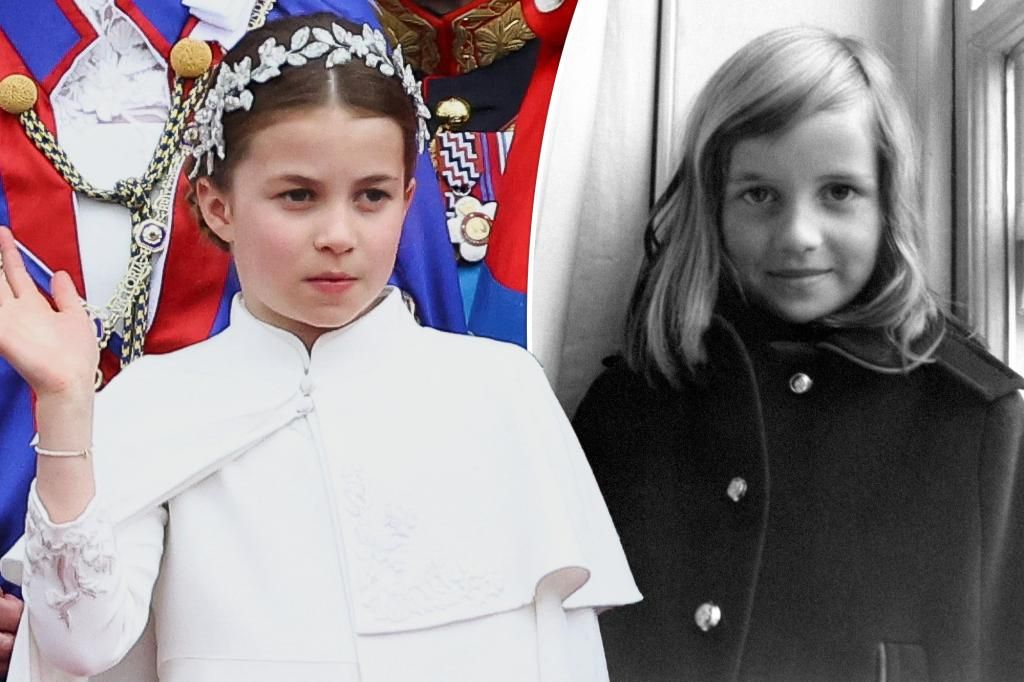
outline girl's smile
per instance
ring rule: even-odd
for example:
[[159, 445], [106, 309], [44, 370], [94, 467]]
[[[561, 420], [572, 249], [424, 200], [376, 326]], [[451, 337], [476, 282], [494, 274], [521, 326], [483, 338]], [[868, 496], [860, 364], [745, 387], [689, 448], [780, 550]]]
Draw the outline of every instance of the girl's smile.
[[771, 270], [767, 273], [770, 278], [777, 279], [780, 286], [808, 286], [824, 279], [827, 275], [831, 273], [831, 269], [813, 268], [805, 269], [791, 269]]
[[779, 135], [744, 139], [737, 143], [731, 154], [722, 213], [722, 236], [727, 253], [747, 294], [779, 316], [794, 323], [808, 322], [839, 311], [859, 294], [873, 274], [882, 232], [882, 215], [878, 192], [876, 150], [866, 101], [842, 108], [812, 114]]

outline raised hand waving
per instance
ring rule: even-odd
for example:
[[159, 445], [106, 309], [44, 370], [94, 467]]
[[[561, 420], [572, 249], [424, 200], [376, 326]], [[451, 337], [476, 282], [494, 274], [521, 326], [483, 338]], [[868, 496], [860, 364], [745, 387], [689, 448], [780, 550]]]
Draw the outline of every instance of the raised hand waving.
[[98, 359], [98, 352], [93, 324], [83, 309], [82, 302], [68, 274], [62, 271], [55, 273], [52, 282], [53, 306], [38, 289], [29, 275], [9, 229], [0, 227], [0, 353], [33, 389], [37, 396], [81, 396], [84, 390], [92, 391]]

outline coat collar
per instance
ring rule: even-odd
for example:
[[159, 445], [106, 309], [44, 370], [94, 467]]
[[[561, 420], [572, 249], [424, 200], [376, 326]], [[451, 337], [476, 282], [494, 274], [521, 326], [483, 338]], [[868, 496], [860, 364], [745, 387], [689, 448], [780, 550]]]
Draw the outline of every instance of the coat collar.
[[[881, 328], [847, 328], [845, 329], [832, 329], [815, 345], [820, 348], [837, 354], [856, 364], [873, 371], [886, 374], [899, 374], [909, 371], [907, 362], [897, 346]], [[940, 346], [946, 334], [946, 324], [944, 318], [939, 317], [926, 329], [924, 334], [911, 344], [911, 351], [919, 356], [928, 357]]]
[[[904, 375], [922, 367], [935, 367], [985, 401], [990, 402], [1024, 388], [1024, 380], [1002, 362], [991, 355], [969, 330], [952, 318], [939, 315], [911, 346], [912, 353], [929, 358], [926, 362], [908, 366], [895, 343], [879, 328], [836, 328], [817, 324], [795, 325], [786, 323], [760, 309], [750, 305], [733, 289], [722, 286], [711, 327], [708, 331], [710, 362], [708, 371], [699, 371], [692, 379], [699, 384], [705, 383], [729, 365], [734, 365], [736, 351], [745, 356], [752, 350], [760, 347], [788, 355], [810, 354], [823, 351], [831, 353], [872, 372], [888, 375]], [[722, 343], [733, 347], [730, 351], [721, 347]]]
[[247, 367], [259, 367], [263, 374], [282, 373], [290, 377], [299, 369], [308, 373], [329, 371], [345, 361], [366, 362], [370, 352], [376, 356], [389, 353], [407, 327], [419, 327], [406, 306], [400, 292], [393, 287], [386, 287], [376, 305], [369, 311], [343, 327], [326, 332], [317, 339], [310, 350], [294, 334], [261, 321], [248, 310], [241, 293], [235, 295], [232, 304], [230, 326], [222, 333], [248, 340], [236, 345], [245, 356]]
[[[717, 303], [714, 323], [727, 325], [734, 329], [739, 338], [748, 349], [766, 346], [777, 352], [788, 353], [812, 352], [822, 350], [836, 354], [866, 369], [883, 374], [899, 374], [908, 372], [908, 364], [897, 345], [882, 328], [840, 328], [817, 323], [795, 324], [784, 321], [761, 308], [748, 303], [735, 287], [722, 285]], [[911, 344], [911, 349], [915, 354], [927, 357], [941, 344], [946, 334], [946, 320], [940, 316], [926, 329], [925, 333]]]

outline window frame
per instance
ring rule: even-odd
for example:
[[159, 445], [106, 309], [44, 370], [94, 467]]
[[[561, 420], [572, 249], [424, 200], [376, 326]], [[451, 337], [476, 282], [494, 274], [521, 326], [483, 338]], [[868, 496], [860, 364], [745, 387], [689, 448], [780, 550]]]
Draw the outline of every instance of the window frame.
[[[1024, 42], [1024, 4], [1018, 0], [987, 0], [976, 10], [970, 10], [971, 0], [956, 0], [954, 7], [955, 37], [955, 164], [957, 169], [954, 195], [956, 224], [954, 240], [953, 289], [958, 313], [965, 315], [967, 322], [983, 335], [993, 354], [1012, 365], [1017, 361], [1015, 344], [1017, 316], [1015, 230], [1012, 224], [1014, 208], [1009, 205], [1007, 188], [1008, 170], [1007, 146], [1006, 65], [1009, 54]], [[1021, 182], [1024, 166], [1020, 161], [1024, 141], [1019, 134], [1021, 127], [1018, 121], [1016, 179], [1018, 206], [1024, 197]], [[1024, 69], [1018, 68], [1016, 74], [1017, 101], [1021, 103], [1024, 92]]]

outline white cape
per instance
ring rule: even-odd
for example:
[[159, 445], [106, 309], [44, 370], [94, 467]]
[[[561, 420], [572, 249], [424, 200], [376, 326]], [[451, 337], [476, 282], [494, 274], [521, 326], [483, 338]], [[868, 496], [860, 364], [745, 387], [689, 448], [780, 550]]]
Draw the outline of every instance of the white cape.
[[[236, 298], [230, 328], [213, 339], [166, 356], [147, 356], [127, 369], [98, 396], [95, 435], [97, 493], [108, 518], [119, 524], [161, 505], [308, 412], [311, 398], [299, 389], [304, 376], [330, 376], [313, 394], [325, 443], [344, 444], [345, 457], [366, 488], [386, 492], [417, 520], [403, 543], [403, 562], [418, 579], [427, 565], [436, 575], [465, 576], [465, 567], [481, 567], [489, 581], [455, 596], [411, 578], [403, 585], [380, 585], [380, 566], [373, 553], [352, 552], [349, 569], [354, 590], [353, 623], [357, 636], [414, 631], [516, 609], [531, 603], [542, 579], [559, 583], [565, 608], [614, 606], [640, 599], [602, 499], [573, 433], [538, 364], [529, 354], [512, 345], [418, 328], [396, 294], [388, 296], [373, 312], [346, 328], [324, 335], [309, 354], [295, 337], [254, 320]], [[71, 680], [39, 659], [23, 617], [10, 682]], [[5, 578], [19, 582], [24, 548], [20, 542], [0, 563]], [[368, 528], [345, 529], [345, 542], [356, 546]], [[460, 363], [486, 372], [452, 372]], [[152, 660], [152, 654], [136, 651], [129, 656]]]

